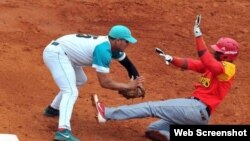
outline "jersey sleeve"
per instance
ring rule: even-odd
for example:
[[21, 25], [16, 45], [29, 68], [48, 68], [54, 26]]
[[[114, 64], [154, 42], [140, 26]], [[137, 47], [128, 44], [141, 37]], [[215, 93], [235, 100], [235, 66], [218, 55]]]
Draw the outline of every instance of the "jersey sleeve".
[[205, 72], [205, 68], [201, 61], [199, 60], [192, 59], [190, 58], [186, 58], [174, 57], [172, 63], [172, 64], [185, 70], [185, 69], [194, 71], [199, 73], [203, 73]]
[[110, 46], [108, 42], [105, 42], [101, 44], [96, 46], [93, 53], [93, 62], [92, 67], [96, 69], [97, 72], [105, 73], [109, 73], [110, 71], [111, 54], [111, 51]]

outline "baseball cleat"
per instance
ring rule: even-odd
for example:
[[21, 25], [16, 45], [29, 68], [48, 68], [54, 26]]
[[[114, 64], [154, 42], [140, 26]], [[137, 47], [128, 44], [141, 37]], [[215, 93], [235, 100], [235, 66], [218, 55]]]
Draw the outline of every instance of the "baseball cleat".
[[71, 132], [70, 130], [66, 129], [65, 129], [61, 131], [57, 131], [55, 134], [54, 140], [59, 141], [81, 141], [75, 137]]
[[54, 107], [48, 106], [44, 111], [44, 113], [43, 114], [48, 117], [52, 117], [59, 116], [59, 110], [52, 108]]
[[99, 123], [104, 123], [108, 120], [105, 118], [105, 106], [99, 102], [97, 94], [94, 94], [92, 99], [93, 101], [93, 105], [95, 105], [97, 112], [97, 119]]

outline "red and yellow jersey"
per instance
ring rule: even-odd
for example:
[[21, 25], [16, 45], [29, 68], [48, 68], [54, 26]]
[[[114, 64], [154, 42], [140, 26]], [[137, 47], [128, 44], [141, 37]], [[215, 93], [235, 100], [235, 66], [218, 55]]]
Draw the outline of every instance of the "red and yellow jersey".
[[210, 108], [211, 112], [212, 113], [215, 109], [221, 102], [224, 98], [230, 89], [234, 79], [235, 71], [236, 70], [235, 65], [229, 62], [221, 62], [222, 66], [224, 69], [224, 70], [221, 74], [215, 75], [210, 71], [208, 70], [207, 69], [205, 73], [203, 73], [198, 83], [195, 84], [195, 88], [196, 88], [192, 95], [198, 98], [203, 102]]
[[184, 69], [192, 70], [197, 72], [202, 73], [199, 82], [195, 84], [195, 89], [192, 94], [192, 96], [199, 98], [202, 102], [209, 106], [211, 113], [214, 112], [215, 108], [219, 105], [229, 91], [233, 82], [236, 70], [236, 68], [234, 64], [230, 62], [222, 61], [217, 61], [207, 49], [207, 48], [201, 36], [200, 38], [196, 38], [197, 48], [198, 53], [200, 58], [200, 60], [196, 60], [188, 58], [187, 59], [183, 58], [174, 57], [173, 61], [172, 62], [175, 66], [180, 67]]

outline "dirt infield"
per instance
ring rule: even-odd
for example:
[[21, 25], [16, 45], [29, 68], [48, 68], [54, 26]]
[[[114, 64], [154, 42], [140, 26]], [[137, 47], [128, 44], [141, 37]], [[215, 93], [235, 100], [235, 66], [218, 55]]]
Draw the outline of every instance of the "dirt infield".
[[[200, 78], [198, 74], [188, 71], [182, 71], [172, 66], [167, 66], [154, 52], [154, 47], [160, 47], [169, 53], [177, 56], [197, 58], [193, 33], [193, 24], [197, 14], [202, 14], [202, 29], [207, 45], [213, 44], [222, 36], [228, 36], [236, 39], [240, 44], [240, 54], [237, 62], [237, 72], [235, 81], [230, 93], [212, 116], [211, 124], [250, 124], [250, 99], [249, 95], [250, 89], [248, 85], [250, 81], [250, 52], [249, 48], [250, 30], [250, 0], [185, 0], [181, 1], [171, 0], [104, 0], [100, 1], [95, 0], [0, 0], [0, 7], [0, 129], [0, 133], [12, 133], [17, 135], [21, 141], [51, 141], [58, 124], [58, 118], [47, 118], [42, 115], [44, 108], [51, 102], [58, 90], [42, 60], [42, 52], [45, 46], [52, 40], [62, 35], [77, 32], [105, 35], [113, 24], [123, 24], [130, 27], [134, 36], [138, 39], [138, 43], [129, 47], [126, 51], [128, 55], [137, 67], [139, 71], [146, 79], [145, 86], [148, 92], [145, 99], [126, 100], [113, 91], [104, 89], [99, 86], [94, 69], [90, 68], [85, 68], [88, 78], [86, 86], [81, 88], [79, 98], [75, 106], [72, 118], [72, 125], [73, 133], [82, 140], [89, 141], [148, 141], [144, 136], [144, 131], [149, 123], [157, 119], [149, 118], [110, 122], [103, 125], [97, 124], [95, 117], [95, 110], [92, 106], [90, 98], [92, 93], [97, 93], [99, 97], [106, 105], [113, 106], [136, 103], [144, 101], [165, 99], [190, 96], [193, 89], [193, 83]], [[111, 69], [111, 75], [115, 80], [124, 81], [128, 79], [126, 72], [117, 62], [113, 62]]]

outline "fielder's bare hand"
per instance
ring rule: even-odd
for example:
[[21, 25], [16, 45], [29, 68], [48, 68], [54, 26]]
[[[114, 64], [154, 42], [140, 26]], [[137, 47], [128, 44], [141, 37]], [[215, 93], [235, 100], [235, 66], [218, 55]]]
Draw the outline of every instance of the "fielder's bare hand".
[[137, 76], [135, 80], [133, 77], [132, 77], [128, 83], [129, 87], [129, 89], [134, 89], [138, 87], [143, 87], [144, 77], [142, 76], [138, 76], [138, 78]]

